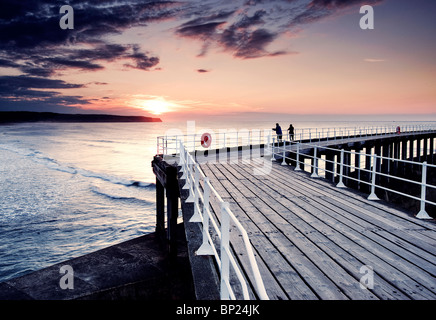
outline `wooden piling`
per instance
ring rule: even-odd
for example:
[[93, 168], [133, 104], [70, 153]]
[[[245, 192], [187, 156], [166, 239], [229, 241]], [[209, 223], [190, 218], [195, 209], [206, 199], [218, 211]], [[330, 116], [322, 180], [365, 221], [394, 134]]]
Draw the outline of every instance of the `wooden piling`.
[[[153, 171], [156, 176], [156, 230], [160, 235], [164, 235], [165, 241], [167, 245], [170, 256], [177, 256], [177, 223], [179, 203], [179, 196], [180, 198], [177, 176], [177, 168], [168, 164], [158, 155], [153, 158], [152, 165]], [[165, 205], [164, 194], [166, 194], [167, 206], [167, 227], [166, 238], [165, 235], [164, 209]]]

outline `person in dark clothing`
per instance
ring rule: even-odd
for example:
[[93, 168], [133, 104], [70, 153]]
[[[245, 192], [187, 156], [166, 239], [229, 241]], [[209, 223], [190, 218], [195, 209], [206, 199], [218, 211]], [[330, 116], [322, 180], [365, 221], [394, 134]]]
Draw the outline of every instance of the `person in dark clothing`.
[[271, 130], [277, 131], [276, 132], [277, 136], [277, 140], [279, 143], [282, 139], [282, 130], [279, 124], [277, 123], [276, 122], [276, 127]]
[[291, 123], [288, 129], [289, 134], [289, 138], [290, 140], [294, 140], [294, 128], [292, 124]]

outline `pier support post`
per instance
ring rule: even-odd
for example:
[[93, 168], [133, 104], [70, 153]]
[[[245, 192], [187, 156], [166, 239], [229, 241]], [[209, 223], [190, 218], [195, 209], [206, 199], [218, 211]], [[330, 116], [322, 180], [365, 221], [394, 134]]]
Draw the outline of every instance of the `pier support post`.
[[166, 187], [167, 209], [167, 234], [169, 249], [170, 256], [177, 256], [177, 223], [179, 203], [179, 191], [177, 177], [177, 168], [170, 166], [166, 170]]
[[409, 156], [408, 160], [411, 161], [413, 161], [414, 157], [414, 141], [415, 140], [411, 139], [409, 141]]
[[329, 181], [334, 181], [334, 160], [335, 154], [332, 152], [327, 152], [326, 155], [325, 170], [326, 168], [325, 174], [325, 178]]
[[[401, 160], [407, 160], [407, 140], [404, 140], [404, 138], [401, 142]], [[400, 174], [404, 175], [406, 171], [406, 163], [402, 162], [400, 162], [399, 166], [399, 170]]]
[[390, 147], [392, 147], [388, 144], [384, 144], [386, 145], [383, 145], [382, 153], [381, 170], [382, 173], [387, 174], [389, 171], [389, 160], [388, 159], [390, 155]]
[[372, 153], [372, 147], [366, 147], [366, 152], [365, 150], [366, 155], [365, 160], [365, 168], [366, 170], [370, 170], [371, 168], [371, 156], [370, 156]]
[[400, 141], [395, 141], [393, 145], [394, 150], [393, 153], [393, 158], [396, 159], [396, 160], [393, 160], [392, 168], [393, 170], [392, 174], [397, 175], [398, 171], [398, 166], [399, 162], [397, 161], [395, 161], [400, 159]]
[[163, 186], [159, 180], [160, 179], [156, 178], [156, 233], [159, 237], [163, 237], [165, 233], [165, 191]]
[[424, 140], [423, 147], [423, 161], [427, 161], [428, 155], [428, 137], [424, 137], [423, 142]]
[[360, 190], [361, 172], [360, 168], [361, 164], [361, 149], [356, 149], [355, 152], [355, 165], [354, 163], [356, 177], [357, 179], [357, 189]]
[[416, 157], [418, 162], [422, 161], [421, 160], [421, 139], [417, 139], [417, 145], [416, 147], [417, 153]]
[[166, 193], [167, 205], [167, 227], [166, 242], [170, 256], [172, 258], [177, 256], [177, 223], [179, 203], [179, 199], [180, 195], [177, 176], [178, 172], [177, 167], [172, 166], [167, 163], [159, 156], [155, 156], [152, 162], [153, 171], [156, 176], [156, 231], [161, 234], [165, 235], [165, 198], [164, 194]]

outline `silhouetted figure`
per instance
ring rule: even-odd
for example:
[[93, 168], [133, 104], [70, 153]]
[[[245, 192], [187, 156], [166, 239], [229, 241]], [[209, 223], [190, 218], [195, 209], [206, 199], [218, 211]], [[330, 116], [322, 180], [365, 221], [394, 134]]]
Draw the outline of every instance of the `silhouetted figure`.
[[279, 124], [277, 123], [276, 122], [276, 127], [271, 130], [277, 131], [276, 132], [277, 136], [277, 140], [279, 143], [282, 139], [282, 130]]
[[288, 129], [289, 134], [289, 138], [290, 140], [294, 140], [294, 128], [292, 124], [291, 123]]

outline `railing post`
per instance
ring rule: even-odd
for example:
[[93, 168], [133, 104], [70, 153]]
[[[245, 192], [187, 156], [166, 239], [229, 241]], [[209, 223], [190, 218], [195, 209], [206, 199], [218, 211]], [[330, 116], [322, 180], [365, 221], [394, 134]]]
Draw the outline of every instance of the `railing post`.
[[271, 146], [271, 161], [274, 161], [275, 159], [275, 139], [274, 137], [272, 138], [273, 142]]
[[209, 222], [210, 218], [208, 213], [209, 207], [210, 192], [211, 192], [209, 183], [209, 179], [207, 176], [204, 180], [204, 187], [203, 210], [203, 226], [202, 231], [203, 239], [202, 244], [195, 254], [200, 255], [214, 255], [212, 247], [209, 242], [208, 238], [209, 228]]
[[421, 190], [421, 195], [420, 210], [416, 217], [420, 219], [433, 219], [427, 213], [425, 209], [426, 199], [426, 193], [427, 173], [427, 163], [426, 161], [422, 163], [422, 171]]
[[282, 161], [281, 165], [283, 166], [288, 164], [286, 162], [285, 159], [285, 154], [286, 148], [285, 150], [286, 141], [284, 138], [283, 143], [283, 150], [282, 157]]
[[182, 189], [188, 189], [189, 191], [189, 195], [187, 199], [184, 201], [187, 203], [193, 203], [195, 199], [194, 197], [193, 190], [193, 183], [192, 170], [193, 166], [192, 159], [191, 161], [189, 156], [188, 159], [188, 164], [187, 177], [185, 185]]
[[181, 167], [180, 172], [182, 172], [183, 173], [180, 179], [186, 179], [187, 174], [186, 173], [187, 169], [186, 168], [186, 151], [184, 146], [182, 142], [180, 140], [180, 148], [179, 146], [180, 152], [180, 163]]
[[185, 166], [185, 170], [184, 175], [186, 175], [185, 178], [185, 183], [183, 187], [181, 188], [184, 190], [188, 190], [190, 186], [191, 173], [190, 166], [192, 167], [188, 151], [186, 150]]
[[165, 136], [165, 146], [164, 150], [165, 149], [163, 153], [164, 157], [167, 153], [168, 149], [168, 138], [169, 137]]
[[161, 154], [160, 151], [160, 137], [157, 137], [157, 155]]
[[230, 300], [230, 293], [228, 288], [229, 282], [229, 258], [227, 252], [229, 245], [229, 238], [230, 218], [227, 212], [229, 205], [226, 201], [221, 204], [221, 244], [220, 248], [221, 262], [221, 268], [220, 273], [221, 277], [220, 288], [220, 296], [221, 300]]
[[300, 158], [299, 154], [300, 146], [300, 142], [297, 142], [297, 149], [296, 162], [296, 166], [294, 170], [295, 171], [301, 171], [300, 164], [300, 159], [298, 158]]
[[194, 213], [189, 222], [202, 222], [202, 219], [199, 210], [199, 182], [200, 178], [199, 165], [198, 163], [195, 164], [194, 183], [193, 189], [194, 197]]
[[343, 175], [344, 157], [344, 151], [345, 150], [341, 149], [340, 164], [340, 168], [339, 181], [336, 187], [341, 188], [346, 188], [346, 187], [343, 182]]
[[272, 154], [271, 136], [271, 133], [269, 133], [267, 137], [267, 146], [265, 146], [265, 136], [264, 139], [264, 156], [269, 154], [270, 153]]
[[319, 178], [318, 173], [318, 165], [317, 152], [317, 148], [315, 145], [314, 149], [313, 166], [313, 172], [311, 176], [311, 178]]
[[367, 199], [370, 200], [380, 200], [376, 194], [375, 193], [376, 178], [377, 166], [377, 158], [374, 154], [373, 156], [373, 162], [372, 175], [371, 188], [371, 192]]

